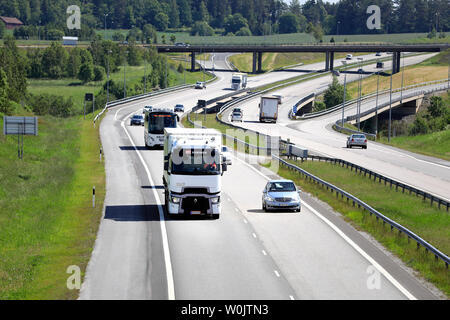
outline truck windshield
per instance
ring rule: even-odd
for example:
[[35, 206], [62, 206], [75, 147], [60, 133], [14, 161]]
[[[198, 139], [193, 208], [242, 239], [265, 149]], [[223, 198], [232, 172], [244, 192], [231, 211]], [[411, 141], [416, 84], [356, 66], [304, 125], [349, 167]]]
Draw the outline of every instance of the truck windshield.
[[200, 152], [200, 156], [193, 155], [191, 150], [183, 150], [183, 155], [176, 161], [172, 158], [171, 174], [188, 175], [220, 175], [220, 162], [219, 158], [220, 152], [216, 149], [211, 157], [201, 156], [204, 150], [197, 150]]
[[148, 132], [152, 134], [163, 134], [164, 132], [164, 128], [176, 128], [177, 124], [177, 119], [175, 114], [165, 113], [151, 113], [148, 117]]
[[237, 78], [233, 78], [232, 81], [232, 83], [240, 83], [241, 81], [239, 78], [235, 79]]

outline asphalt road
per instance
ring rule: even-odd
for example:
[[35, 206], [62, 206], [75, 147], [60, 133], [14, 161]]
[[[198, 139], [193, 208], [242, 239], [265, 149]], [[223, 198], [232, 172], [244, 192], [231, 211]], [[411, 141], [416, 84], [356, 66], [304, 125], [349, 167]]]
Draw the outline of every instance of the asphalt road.
[[[172, 106], [181, 101], [189, 111], [199, 99], [207, 99], [223, 94], [230, 85], [231, 72], [218, 72], [219, 80], [209, 85], [206, 90], [190, 89], [112, 108], [101, 122], [100, 131], [105, 157], [107, 192], [105, 202], [105, 210], [94, 249], [80, 294], [80, 299], [344, 299], [433, 299], [437, 297], [363, 235], [348, 225], [336, 214], [307, 195], [303, 195], [305, 202], [301, 213], [261, 213], [261, 192], [266, 182], [274, 174], [235, 159], [223, 178], [222, 211], [220, 220], [180, 218], [174, 220], [164, 216], [160, 207], [163, 201], [162, 174], [162, 151], [144, 149], [143, 127], [129, 127], [129, 117], [147, 104], [158, 106]], [[217, 54], [215, 64], [227, 68], [223, 54], [220, 60]], [[268, 80], [253, 79], [256, 83], [277, 81], [266, 76]], [[280, 73], [276, 77], [292, 77], [292, 72]]]
[[[244, 113], [244, 122], [233, 124], [275, 136], [280, 136], [293, 142], [313, 152], [332, 157], [343, 159], [423, 190], [450, 201], [450, 162], [443, 160], [416, 154], [396, 148], [391, 147], [372, 141], [368, 141], [368, 149], [364, 150], [359, 148], [351, 149], [346, 148], [346, 135], [338, 133], [331, 129], [331, 124], [342, 118], [342, 110], [315, 119], [293, 121], [289, 119], [288, 114], [293, 105], [302, 97], [314, 92], [319, 92], [331, 82], [331, 76], [326, 76], [277, 91], [272, 93], [283, 95], [283, 102], [279, 110], [279, 121], [275, 124], [261, 124], [258, 119], [259, 111], [258, 106], [260, 98], [245, 101], [240, 105]], [[361, 102], [361, 112], [375, 108], [375, 98]], [[405, 65], [418, 63], [431, 55], [406, 58]], [[356, 115], [356, 104], [345, 108], [345, 115]], [[389, 94], [379, 97], [379, 104], [389, 101]], [[223, 119], [230, 121], [231, 110], [223, 113]], [[347, 81], [357, 80], [358, 75], [348, 75]], [[404, 95], [422, 89], [412, 89], [403, 92]], [[364, 67], [365, 71], [372, 72], [376, 70], [372, 67]], [[401, 93], [394, 93], [393, 98], [399, 97]], [[385, 67], [390, 68], [390, 62], [385, 62]], [[437, 86], [446, 87], [445, 83]], [[342, 74], [339, 81], [343, 81]], [[426, 88], [437, 87], [433, 85]]]

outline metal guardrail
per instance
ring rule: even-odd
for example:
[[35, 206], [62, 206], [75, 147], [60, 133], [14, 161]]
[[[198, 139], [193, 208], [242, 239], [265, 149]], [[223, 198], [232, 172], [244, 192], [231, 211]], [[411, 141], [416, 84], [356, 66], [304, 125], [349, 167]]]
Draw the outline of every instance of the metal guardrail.
[[[336, 106], [328, 109], [310, 113], [296, 119], [305, 120], [318, 117], [329, 114], [342, 109], [343, 105], [344, 104], [340, 104]], [[395, 93], [406, 90], [440, 83], [448, 82], [450, 79], [442, 79], [440, 80], [436, 80], [408, 86], [401, 88], [393, 89], [392, 92]], [[373, 91], [373, 93], [368, 94], [361, 97], [361, 101], [376, 97], [377, 93]], [[359, 100], [356, 98], [345, 102], [345, 107], [353, 104]], [[378, 95], [382, 95], [391, 91], [387, 89], [385, 90], [378, 91]]]
[[[95, 117], [93, 121], [95, 127], [95, 124], [98, 119], [107, 109], [121, 104], [128, 103], [134, 101], [151, 97], [179, 90], [190, 88], [194, 86], [194, 84], [188, 84], [184, 85], [180, 85], [163, 89], [162, 89], [139, 95], [133, 96], [126, 98], [115, 100], [106, 104], [102, 111]], [[216, 80], [217, 78], [214, 74], [214, 77], [205, 83], [209, 83]]]
[[336, 192], [336, 197], [347, 198], [347, 202], [352, 200], [353, 206], [357, 205], [370, 213], [370, 215], [374, 214], [377, 220], [380, 219], [385, 223], [390, 224], [391, 230], [395, 229], [399, 230], [399, 234], [403, 233], [407, 235], [408, 239], [413, 239], [417, 244], [417, 248], [424, 247], [427, 253], [429, 251], [435, 255], [436, 260], [439, 259], [445, 263], [447, 269], [450, 261], [449, 257], [408, 229], [385, 216], [361, 200], [347, 192], [333, 185], [292, 164], [289, 163], [274, 155], [271, 157], [279, 161], [279, 163], [289, 168], [298, 172], [302, 175], [319, 184], [325, 187], [332, 192]]

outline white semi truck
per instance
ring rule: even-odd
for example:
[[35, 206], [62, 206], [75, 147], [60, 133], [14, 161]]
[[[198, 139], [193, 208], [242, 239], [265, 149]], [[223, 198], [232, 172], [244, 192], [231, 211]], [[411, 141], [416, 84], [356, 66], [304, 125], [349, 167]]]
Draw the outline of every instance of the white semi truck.
[[232, 74], [232, 79], [231, 86], [233, 90], [236, 90], [245, 89], [247, 85], [247, 74], [243, 73], [236, 73]]
[[166, 128], [164, 142], [164, 167], [163, 182], [165, 193], [165, 202], [167, 213], [171, 215], [207, 215], [217, 219], [221, 210], [221, 186], [223, 173], [227, 170], [227, 166], [223, 161], [221, 155], [222, 135], [219, 131], [212, 129]]
[[259, 121], [262, 122], [274, 122], [276, 123], [278, 116], [278, 108], [280, 100], [278, 97], [270, 96], [262, 96], [261, 99], [259, 106], [260, 112], [259, 117]]

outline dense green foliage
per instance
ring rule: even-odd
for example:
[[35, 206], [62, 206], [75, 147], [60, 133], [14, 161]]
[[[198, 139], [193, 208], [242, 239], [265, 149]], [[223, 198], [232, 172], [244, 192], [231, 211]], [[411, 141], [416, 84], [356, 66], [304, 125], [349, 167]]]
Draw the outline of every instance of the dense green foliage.
[[[93, 30], [105, 27], [116, 29], [129, 29], [136, 28], [143, 30], [145, 25], [151, 25], [159, 31], [165, 31], [169, 28], [173, 29], [198, 27], [200, 22], [213, 28], [225, 30], [224, 34], [237, 34], [242, 28], [248, 28], [253, 35], [293, 32], [307, 32], [308, 24], [318, 27], [326, 34], [346, 34], [431, 32], [434, 27], [437, 34], [450, 30], [450, 3], [446, 0], [341, 0], [336, 3], [329, 3], [322, 0], [308, 0], [301, 4], [299, 0], [284, 1], [280, 0], [130, 0], [98, 0], [87, 3], [77, 0], [9, 0], [0, 2], [0, 15], [20, 18], [26, 26], [15, 30], [14, 34], [18, 38], [38, 37], [42, 39], [60, 39], [60, 31], [67, 35], [76, 35], [84, 39], [92, 39], [94, 35]], [[69, 5], [77, 5], [81, 8], [82, 20], [81, 30], [68, 30], [66, 25], [67, 15], [66, 10]], [[367, 9], [370, 5], [378, 5], [381, 10], [382, 30], [368, 30], [366, 24], [368, 18]], [[316, 39], [320, 39], [318, 31]]]

